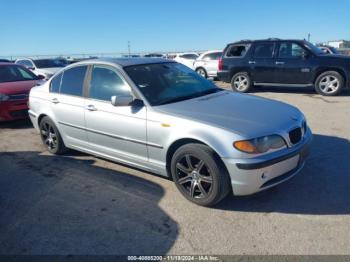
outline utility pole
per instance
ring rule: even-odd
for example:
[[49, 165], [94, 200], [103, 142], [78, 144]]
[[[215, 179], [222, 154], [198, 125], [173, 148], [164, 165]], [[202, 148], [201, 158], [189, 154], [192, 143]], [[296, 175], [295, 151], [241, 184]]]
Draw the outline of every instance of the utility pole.
[[128, 50], [129, 58], [131, 54], [130, 49], [130, 41], [128, 41]]
[[312, 34], [308, 33], [308, 42], [310, 42], [311, 35]]

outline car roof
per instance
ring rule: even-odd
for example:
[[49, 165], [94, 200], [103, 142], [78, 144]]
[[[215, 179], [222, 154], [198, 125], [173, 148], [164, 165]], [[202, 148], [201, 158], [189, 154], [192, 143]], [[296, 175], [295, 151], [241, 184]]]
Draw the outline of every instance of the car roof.
[[19, 65], [14, 63], [8, 62], [0, 62], [0, 66], [5, 66], [10, 65], [21, 66]]
[[78, 64], [95, 63], [93, 62], [104, 63], [110, 63], [118, 65], [122, 67], [147, 64], [166, 63], [174, 63], [174, 61], [161, 58], [153, 58], [137, 57], [135, 58], [106, 58], [92, 59], [86, 60], [82, 62], [76, 63]]
[[240, 44], [249, 44], [259, 42], [278, 42], [282, 41], [286, 42], [290, 41], [297, 42], [303, 42], [306, 40], [296, 39], [285, 39], [273, 38], [270, 38], [266, 39], [250, 40], [242, 40], [235, 42], [233, 42], [227, 45]]

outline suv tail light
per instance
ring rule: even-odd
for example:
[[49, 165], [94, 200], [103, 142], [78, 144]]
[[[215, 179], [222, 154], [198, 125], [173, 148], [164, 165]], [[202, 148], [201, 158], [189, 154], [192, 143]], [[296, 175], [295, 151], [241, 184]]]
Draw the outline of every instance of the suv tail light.
[[223, 70], [223, 61], [221, 57], [218, 62], [218, 69], [219, 71]]

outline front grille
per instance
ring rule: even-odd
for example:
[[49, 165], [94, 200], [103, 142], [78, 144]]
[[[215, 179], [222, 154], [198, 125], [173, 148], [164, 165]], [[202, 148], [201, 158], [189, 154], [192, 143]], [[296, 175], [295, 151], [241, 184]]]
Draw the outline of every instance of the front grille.
[[20, 100], [24, 100], [28, 99], [29, 94], [28, 96], [28, 94], [17, 94], [13, 95], [9, 95], [9, 100], [12, 101]]
[[302, 138], [302, 130], [299, 126], [299, 128], [296, 128], [289, 132], [289, 137], [292, 144], [296, 144], [300, 142]]

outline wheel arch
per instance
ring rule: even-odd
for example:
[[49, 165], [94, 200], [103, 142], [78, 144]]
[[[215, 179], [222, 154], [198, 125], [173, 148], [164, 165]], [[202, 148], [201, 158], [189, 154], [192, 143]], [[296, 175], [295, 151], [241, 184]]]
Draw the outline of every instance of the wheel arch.
[[[177, 149], [184, 145], [192, 143], [196, 143], [208, 146], [209, 148], [213, 150], [216, 155], [220, 158], [221, 160], [220, 155], [213, 147], [206, 143], [198, 139], [194, 138], [182, 138], [172, 142], [170, 146], [168, 148], [166, 155], [166, 169], [167, 173], [170, 178], [172, 177], [171, 174], [170, 165], [171, 167], [171, 160], [173, 156]], [[224, 164], [225, 168], [227, 167]]]
[[237, 74], [238, 73], [245, 73], [250, 77], [251, 81], [253, 80], [252, 77], [251, 70], [250, 72], [249, 68], [243, 67], [236, 67], [238, 68], [231, 69], [230, 74], [230, 81], [232, 81], [233, 76]]
[[317, 79], [321, 74], [326, 72], [329, 71], [334, 71], [338, 73], [343, 77], [344, 83], [344, 87], [346, 87], [346, 84], [348, 80], [346, 76], [346, 74], [344, 70], [340, 68], [336, 67], [323, 67], [319, 69], [318, 69], [315, 75], [313, 80], [313, 84], [316, 84]]

